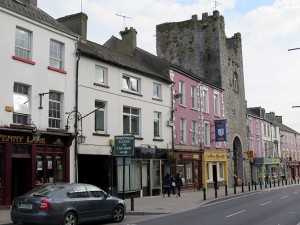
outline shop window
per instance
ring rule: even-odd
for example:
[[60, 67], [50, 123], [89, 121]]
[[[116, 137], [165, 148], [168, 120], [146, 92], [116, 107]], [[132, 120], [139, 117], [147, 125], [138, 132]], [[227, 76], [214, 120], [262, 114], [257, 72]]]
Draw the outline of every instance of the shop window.
[[12, 153], [17, 154], [29, 154], [31, 153], [30, 148], [30, 146], [28, 145], [13, 145], [12, 152]]
[[183, 184], [187, 183], [186, 182], [186, 177], [184, 171], [184, 167], [185, 169], [184, 164], [179, 164], [177, 165], [178, 173], [182, 174], [181, 175], [181, 176]]
[[62, 182], [64, 181], [63, 172], [63, 166], [62, 157], [60, 156], [56, 156], [56, 172], [55, 181], [58, 182]]
[[223, 163], [219, 163], [219, 175], [220, 179], [224, 179], [224, 164]]
[[153, 160], [153, 187], [156, 188], [160, 187], [160, 161], [158, 160]]
[[40, 156], [36, 156], [36, 184], [38, 185], [44, 183], [44, 162], [43, 157], [39, 155]]
[[207, 181], [211, 180], [210, 179], [210, 164], [208, 163], [206, 163], [206, 171]]
[[[141, 189], [141, 183], [140, 185], [141, 177], [141, 170], [140, 161], [131, 161], [131, 164], [125, 166], [125, 185], [124, 190], [127, 191], [133, 190], [137, 190]], [[122, 166], [118, 166], [117, 170], [118, 176], [118, 190], [119, 192], [123, 191], [123, 164]]]
[[52, 156], [47, 156], [46, 159], [46, 181], [49, 182], [54, 182], [53, 175], [54, 174], [53, 171], [53, 160]]
[[187, 162], [186, 165], [186, 183], [193, 183], [193, 169], [192, 162]]

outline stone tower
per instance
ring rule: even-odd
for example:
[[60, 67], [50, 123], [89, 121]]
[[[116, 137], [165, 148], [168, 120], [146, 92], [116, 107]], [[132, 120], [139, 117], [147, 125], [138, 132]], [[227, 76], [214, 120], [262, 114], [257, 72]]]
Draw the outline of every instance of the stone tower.
[[226, 38], [225, 31], [224, 17], [220, 15], [218, 11], [214, 11], [210, 17], [207, 13], [202, 14], [202, 20], [198, 20], [197, 15], [193, 15], [191, 20], [161, 24], [156, 26], [157, 55], [168, 60], [172, 63], [180, 66], [202, 78], [204, 78], [213, 84], [224, 89], [224, 115], [227, 121], [227, 140], [226, 144], [229, 155], [228, 160], [230, 185], [233, 185], [235, 175], [240, 178], [245, 182], [251, 181], [250, 168], [249, 162], [247, 159], [248, 143], [247, 130], [246, 107], [243, 67], [241, 36], [240, 33], [236, 33], [232, 38]]

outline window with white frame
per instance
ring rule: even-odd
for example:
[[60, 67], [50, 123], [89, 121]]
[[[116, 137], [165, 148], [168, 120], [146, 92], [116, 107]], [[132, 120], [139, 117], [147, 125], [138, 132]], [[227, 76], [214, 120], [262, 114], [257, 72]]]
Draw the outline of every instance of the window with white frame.
[[185, 82], [183, 81], [179, 81], [179, 93], [181, 93], [180, 100], [180, 104], [185, 106], [186, 102], [184, 101], [186, 101], [185, 88]]
[[248, 120], [249, 131], [251, 135], [253, 133], [253, 129], [252, 131], [253, 128], [252, 127], [252, 120], [250, 117]]
[[205, 113], [209, 113], [209, 100], [208, 91], [207, 89], [203, 89], [203, 110]]
[[162, 95], [161, 90], [162, 92], [161, 88], [161, 84], [155, 83], [153, 83], [153, 98], [157, 99], [161, 99], [162, 97]]
[[127, 75], [123, 75], [122, 80], [122, 88], [125, 90], [137, 93], [141, 92], [140, 91], [140, 79], [132, 77]]
[[101, 84], [103, 85], [107, 85], [107, 79], [108, 69], [104, 67], [96, 65], [95, 68], [95, 83]]
[[13, 123], [20, 124], [28, 124], [30, 119], [30, 108], [29, 110], [30, 105], [29, 92], [29, 87], [25, 85], [15, 83], [13, 89]]
[[206, 147], [210, 147], [210, 123], [209, 121], [205, 121], [204, 124], [204, 146]]
[[161, 112], [154, 112], [154, 137], [156, 138], [160, 138], [161, 136]]
[[197, 107], [197, 90], [196, 86], [191, 86], [191, 107], [194, 109], [198, 108]]
[[59, 42], [54, 40], [50, 40], [50, 63], [49, 61], [50, 67], [51, 67], [62, 70], [64, 66], [64, 44], [63, 44]]
[[257, 139], [257, 150], [260, 158], [261, 156], [262, 158], [261, 152], [260, 139]]
[[256, 120], [256, 132], [259, 136], [260, 132], [261, 134], [260, 129], [260, 124], [258, 120]]
[[267, 125], [267, 136], [270, 137], [270, 125]]
[[16, 29], [15, 40], [15, 56], [26, 60], [30, 60], [31, 58], [31, 38], [32, 34], [31, 32], [21, 28], [17, 27]]
[[50, 92], [49, 95], [49, 119], [48, 126], [51, 128], [60, 128], [61, 126], [61, 94], [56, 92]]
[[216, 116], [220, 116], [220, 101], [219, 94], [218, 92], [214, 92], [214, 115]]
[[140, 109], [124, 106], [123, 109], [123, 134], [127, 134], [138, 135], [140, 134]]
[[184, 118], [180, 118], [180, 139], [181, 143], [186, 143], [186, 119]]
[[267, 133], [266, 128], [267, 130], [266, 125], [267, 124], [263, 124], [263, 134], [266, 138]]
[[95, 101], [95, 109], [98, 109], [95, 112], [95, 130], [96, 132], [105, 133], [106, 131], [106, 120], [107, 122], [106, 115], [106, 103], [102, 101]]
[[197, 127], [197, 123], [196, 121], [192, 121], [191, 126], [192, 143], [192, 145], [196, 145], [198, 144], [198, 140], [197, 131], [198, 130]]

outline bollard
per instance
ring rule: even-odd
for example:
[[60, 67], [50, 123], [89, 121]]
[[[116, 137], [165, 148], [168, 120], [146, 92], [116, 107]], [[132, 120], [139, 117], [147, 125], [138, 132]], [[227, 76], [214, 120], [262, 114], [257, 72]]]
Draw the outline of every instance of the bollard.
[[287, 185], [287, 179], [285, 179], [285, 185]]
[[242, 192], [244, 192], [244, 183], [242, 183]]
[[250, 184], [250, 182], [248, 182], [248, 190], [251, 191]]
[[276, 183], [274, 179], [274, 188], [276, 186], [275, 183]]
[[256, 191], [257, 189], [257, 184], [256, 181], [254, 185], [256, 186], [254, 186]]
[[134, 211], [134, 195], [131, 195], [131, 211]]
[[278, 188], [280, 185], [280, 180], [278, 178]]
[[284, 186], [284, 182], [282, 178], [281, 182], [282, 180], [282, 186]]
[[299, 183], [299, 178], [297, 179], [298, 181], [298, 185]]
[[260, 189], [262, 189], [262, 182], [260, 180]]
[[217, 198], [217, 186], [215, 186], [214, 190], [215, 188], [215, 198]]
[[206, 188], [203, 188], [203, 200], [206, 200]]
[[267, 181], [265, 181], [265, 189], [267, 189]]
[[236, 184], [234, 184], [234, 194], [236, 194]]
[[251, 190], [253, 190], [254, 182], [255, 181], [251, 181]]
[[272, 181], [271, 179], [269, 185], [271, 189], [272, 186]]
[[226, 184], [225, 186], [225, 196], [229, 195], [228, 194], [228, 192], [227, 188], [228, 188]]

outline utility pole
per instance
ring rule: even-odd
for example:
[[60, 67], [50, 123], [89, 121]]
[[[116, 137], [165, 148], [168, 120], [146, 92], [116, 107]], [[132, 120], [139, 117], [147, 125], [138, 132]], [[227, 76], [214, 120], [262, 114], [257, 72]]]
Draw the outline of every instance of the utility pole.
[[124, 17], [123, 18], [123, 29], [125, 29], [125, 19], [132, 19], [132, 18], [124, 15], [116, 14], [116, 16]]

